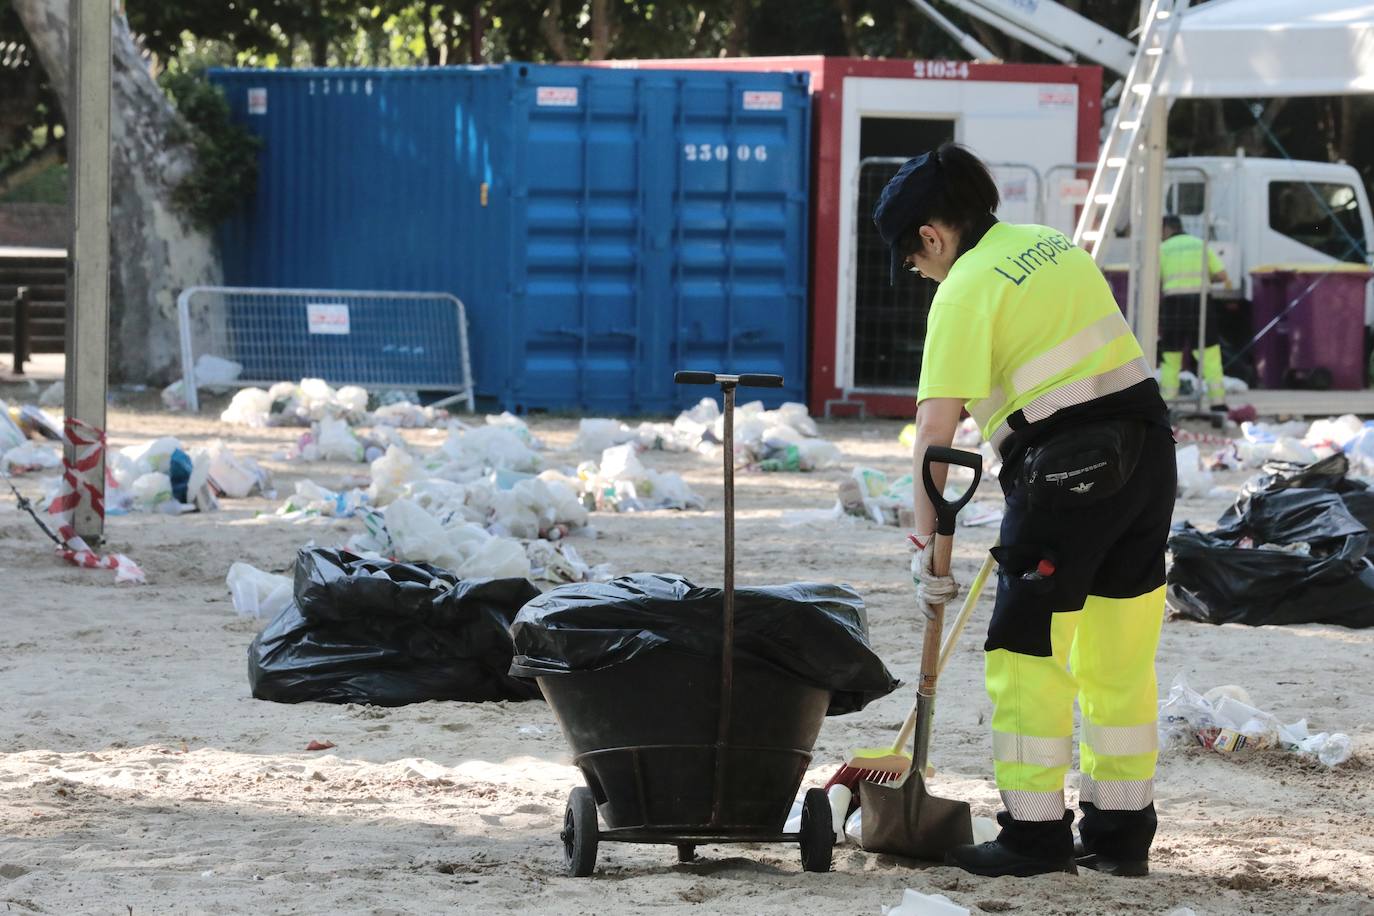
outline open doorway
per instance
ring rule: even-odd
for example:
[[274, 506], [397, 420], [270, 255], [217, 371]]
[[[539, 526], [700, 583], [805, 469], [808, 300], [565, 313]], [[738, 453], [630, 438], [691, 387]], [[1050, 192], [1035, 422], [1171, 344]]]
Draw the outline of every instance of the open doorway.
[[889, 285], [889, 254], [870, 218], [882, 189], [904, 161], [954, 139], [955, 120], [884, 117], [862, 117], [860, 127], [860, 160], [856, 218], [857, 234], [857, 269], [854, 276], [854, 386], [858, 388], [915, 389], [919, 378], [927, 313], [936, 288], [934, 282], [900, 270], [895, 285]]

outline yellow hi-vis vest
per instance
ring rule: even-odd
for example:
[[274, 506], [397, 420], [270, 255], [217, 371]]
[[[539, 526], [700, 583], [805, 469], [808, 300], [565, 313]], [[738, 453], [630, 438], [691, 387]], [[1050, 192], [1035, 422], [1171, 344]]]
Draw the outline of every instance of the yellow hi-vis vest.
[[1208, 249], [1208, 263], [1210, 270], [1206, 278], [1203, 274], [1202, 263], [1202, 239], [1186, 234], [1178, 234], [1161, 243], [1160, 254], [1161, 286], [1163, 295], [1186, 295], [1200, 292], [1204, 282], [1209, 282], [1210, 276], [1223, 270], [1224, 265], [1214, 250]]
[[978, 423], [986, 439], [999, 449], [1013, 431], [1007, 419], [1019, 410], [1028, 425], [1048, 419], [1058, 411], [1119, 392], [1153, 377], [1139, 346], [1114, 299], [1110, 287], [1090, 255], [1056, 230], [1045, 226], [995, 223], [973, 249], [960, 256], [939, 288], [930, 308], [917, 399], [958, 397]]

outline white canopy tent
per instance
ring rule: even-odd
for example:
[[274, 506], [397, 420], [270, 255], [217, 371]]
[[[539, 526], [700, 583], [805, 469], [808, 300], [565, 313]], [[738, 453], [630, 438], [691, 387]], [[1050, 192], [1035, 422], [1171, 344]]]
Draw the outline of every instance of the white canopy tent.
[[[1164, 162], [1167, 155], [1167, 107], [1169, 100], [1183, 98], [1321, 96], [1374, 93], [1374, 3], [1333, 0], [1213, 0], [1189, 9], [1178, 27], [1160, 89], [1136, 153], [1136, 180], [1144, 201], [1162, 201]], [[1138, 333], [1148, 361], [1154, 364], [1160, 293], [1158, 283], [1133, 283]], [[1161, 230], [1158, 207], [1143, 207], [1135, 212], [1131, 238], [1139, 240], [1138, 253], [1158, 252]], [[1152, 257], [1142, 257], [1142, 261], [1156, 263]]]

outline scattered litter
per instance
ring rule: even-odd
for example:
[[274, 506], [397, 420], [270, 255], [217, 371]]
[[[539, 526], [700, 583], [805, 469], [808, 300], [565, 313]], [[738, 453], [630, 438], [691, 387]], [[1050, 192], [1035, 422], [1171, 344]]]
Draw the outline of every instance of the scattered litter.
[[1177, 495], [1179, 499], [1206, 499], [1225, 498], [1229, 493], [1223, 488], [1214, 486], [1212, 471], [1203, 467], [1200, 448], [1196, 443], [1176, 448], [1177, 482]]
[[11, 418], [7, 410], [0, 409], [0, 453], [7, 452], [28, 442], [28, 437], [22, 429]]
[[526, 548], [531, 570], [531, 579], [556, 583], [593, 582], [606, 582], [614, 578], [608, 563], [592, 567], [585, 563], [572, 545], [565, 542], [555, 543], [542, 539], [531, 542]]
[[242, 374], [243, 365], [235, 361], [226, 359], [210, 354], [202, 354], [196, 361], [193, 372], [198, 388], [211, 389], [221, 389], [231, 387]]
[[35, 442], [26, 442], [3, 452], [0, 462], [6, 474], [18, 475], [61, 467], [62, 463], [61, 454], [55, 449]]
[[542, 467], [542, 459], [520, 434], [508, 426], [491, 424], [481, 427], [476, 427], [454, 430], [440, 448], [456, 471], [473, 473], [479, 476], [492, 470], [503, 469], [536, 474]]
[[15, 423], [30, 439], [44, 439], [56, 442], [62, 442], [62, 430], [59, 422], [40, 408], [32, 405], [22, 405], [10, 410], [11, 417]]
[[577, 434], [573, 447], [582, 454], [601, 454], [607, 449], [635, 440], [636, 433], [618, 420], [602, 418], [584, 418], [579, 421]]
[[210, 483], [211, 449], [197, 448], [188, 454], [176, 438], [162, 437], [106, 453], [107, 482], [105, 504], [107, 514], [117, 514], [133, 510], [176, 514], [194, 511], [210, 511], [219, 507]]
[[226, 578], [226, 584], [230, 591], [235, 611], [242, 616], [257, 618], [277, 616], [292, 600], [292, 579], [286, 576], [267, 573], [243, 562], [236, 562], [231, 565]]
[[261, 388], [244, 388], [237, 392], [226, 409], [221, 413], [220, 420], [225, 423], [256, 428], [267, 427], [272, 404], [271, 394]]
[[[326, 418], [319, 422], [313, 444], [319, 460], [330, 460], [360, 462], [364, 460], [365, 448], [346, 422], [342, 419]], [[302, 457], [312, 460], [303, 452]]]
[[39, 396], [38, 403], [40, 407], [57, 408], [64, 406], [65, 398], [64, 381], [58, 380], [49, 385]]
[[322, 742], [317, 740], [312, 739], [305, 748], [306, 751], [311, 752], [326, 750], [335, 748], [337, 745], [331, 741], [326, 740]]
[[602, 454], [600, 463], [584, 462], [578, 469], [578, 476], [582, 480], [584, 491], [596, 509], [621, 512], [666, 509], [699, 510], [705, 507], [705, 501], [689, 487], [680, 475], [674, 472], [661, 472], [645, 467], [637, 456], [635, 444], [627, 443], [606, 449]]
[[351, 517], [367, 504], [367, 492], [358, 488], [337, 492], [322, 487], [307, 478], [296, 483], [293, 494], [275, 511], [277, 516], [289, 521], [297, 521], [308, 518], [344, 518]]
[[[872, 468], [857, 467], [837, 486], [839, 507], [848, 515], [867, 518], [881, 525], [909, 528], [914, 527], [913, 490], [913, 477], [908, 473], [891, 482], [884, 473]], [[990, 503], [974, 502], [960, 515], [959, 524], [963, 527], [977, 527], [999, 524], [1003, 516], [1003, 510]], [[957, 499], [972, 481], [972, 472], [965, 468], [951, 467], [946, 485], [948, 497]]]
[[1351, 738], [1343, 733], [1310, 733], [1305, 719], [1285, 725], [1275, 716], [1250, 704], [1248, 696], [1241, 688], [1230, 686], [1201, 695], [1191, 688], [1183, 675], [1178, 674], [1167, 698], [1161, 702], [1159, 712], [1160, 744], [1164, 749], [1199, 746], [1229, 755], [1243, 750], [1250, 751], [1277, 748], [1318, 760], [1327, 767], [1335, 767], [1349, 760], [1353, 753]]
[[927, 895], [911, 889], [904, 889], [901, 903], [894, 907], [882, 906], [882, 916], [969, 916], [970, 910], [954, 902], [949, 898], [941, 894]]
[[270, 473], [251, 458], [237, 456], [221, 441], [215, 440], [207, 448], [209, 482], [220, 496], [235, 499], [246, 498], [256, 493], [270, 498], [275, 496]]

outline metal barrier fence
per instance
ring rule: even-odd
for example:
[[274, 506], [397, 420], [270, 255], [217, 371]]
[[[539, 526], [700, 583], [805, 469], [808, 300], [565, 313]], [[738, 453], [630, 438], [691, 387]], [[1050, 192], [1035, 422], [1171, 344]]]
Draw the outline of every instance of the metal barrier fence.
[[[900, 270], [895, 283], [889, 283], [890, 252], [879, 236], [870, 216], [882, 189], [906, 160], [899, 157], [866, 157], [858, 164], [855, 224], [857, 237], [850, 269], [853, 280], [849, 304], [849, 371], [841, 386], [847, 391], [912, 393], [917, 386], [924, 347], [926, 319], [936, 287], [934, 282]], [[1042, 193], [1041, 175], [1032, 165], [1010, 162], [988, 163], [1005, 205], [998, 212], [1011, 222], [1036, 222], [1039, 216]]]
[[191, 412], [199, 409], [195, 363], [204, 355], [235, 361], [244, 367], [233, 385], [266, 385], [308, 377], [321, 378], [333, 385], [350, 384], [372, 389], [393, 388], [449, 393], [439, 404], [464, 401], [470, 411], [475, 407], [465, 308], [458, 298], [448, 293], [216, 287], [199, 286], [184, 290], [177, 300], [185, 397]]

